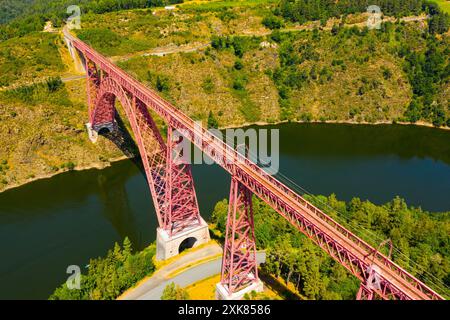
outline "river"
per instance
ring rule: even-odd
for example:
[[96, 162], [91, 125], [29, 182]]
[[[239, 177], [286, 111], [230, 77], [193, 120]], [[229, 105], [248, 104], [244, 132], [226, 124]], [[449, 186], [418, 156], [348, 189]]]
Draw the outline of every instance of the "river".
[[[107, 169], [68, 172], [0, 193], [0, 299], [45, 299], [67, 278], [66, 269], [68, 265], [79, 265], [84, 268], [92, 257], [102, 256], [117, 241], [122, 241], [125, 236], [129, 237], [138, 250], [155, 240], [156, 218], [145, 178], [139, 166], [130, 160], [115, 163]], [[355, 196], [380, 204], [388, 201], [397, 195], [405, 198], [408, 203], [432, 211], [450, 211], [450, 131], [421, 127], [392, 125], [293, 124], [264, 127], [280, 129], [280, 171], [298, 184], [315, 194], [335, 193], [339, 199], [348, 200]], [[208, 220], [215, 202], [228, 196], [230, 177], [218, 166], [194, 165], [193, 171], [199, 204], [203, 217]]]

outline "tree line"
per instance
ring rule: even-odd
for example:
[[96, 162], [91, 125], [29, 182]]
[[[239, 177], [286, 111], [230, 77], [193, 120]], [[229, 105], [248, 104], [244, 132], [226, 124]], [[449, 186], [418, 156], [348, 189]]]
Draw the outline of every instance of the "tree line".
[[416, 0], [344, 0], [337, 1], [333, 0], [282, 0], [279, 6], [275, 11], [276, 15], [281, 15], [285, 18], [292, 21], [303, 23], [312, 20], [320, 20], [325, 21], [332, 17], [338, 17], [345, 15], [366, 12], [371, 5], [377, 5], [381, 10], [382, 14], [399, 17], [403, 16], [414, 15], [425, 13], [432, 15], [440, 14], [441, 12], [438, 5], [432, 1]]
[[133, 286], [140, 280], [154, 272], [155, 268], [153, 262], [153, 258], [156, 252], [156, 246], [152, 245], [139, 252], [133, 253], [132, 245], [129, 239], [125, 238], [122, 247], [116, 242], [113, 249], [108, 251], [107, 256], [90, 259], [87, 274], [81, 274], [80, 289], [70, 289], [66, 283], [56, 289], [49, 299], [52, 300], [113, 300], [120, 296], [124, 291]]
[[70, 15], [66, 11], [70, 5], [79, 5], [82, 14], [91, 13], [101, 14], [104, 13], [132, 9], [140, 9], [164, 6], [170, 4], [182, 3], [184, 0], [101, 0], [97, 1], [89, 0], [30, 0], [24, 1], [2, 0], [0, 3], [0, 41], [19, 36], [23, 36], [31, 32], [43, 30], [46, 21], [51, 21], [53, 26], [60, 27]]

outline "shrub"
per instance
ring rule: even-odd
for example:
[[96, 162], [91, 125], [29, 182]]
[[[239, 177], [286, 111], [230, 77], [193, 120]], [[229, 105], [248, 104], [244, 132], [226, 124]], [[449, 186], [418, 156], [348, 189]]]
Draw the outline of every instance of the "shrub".
[[213, 112], [211, 111], [210, 111], [208, 116], [207, 125], [208, 129], [213, 128], [217, 129], [219, 126], [217, 119], [214, 116]]
[[283, 20], [280, 18], [273, 15], [271, 15], [263, 18], [262, 23], [264, 26], [270, 29], [280, 29], [283, 25]]
[[392, 77], [392, 73], [390, 69], [386, 67], [382, 67], [382, 73], [385, 80], [387, 80], [391, 78]]
[[212, 93], [214, 89], [214, 83], [211, 77], [209, 75], [208, 77], [204, 79], [202, 86], [203, 90], [207, 93]]
[[243, 79], [241, 78], [237, 78], [235, 79], [234, 79], [232, 87], [234, 88], [232, 89], [239, 90], [244, 90], [245, 88], [245, 83]]
[[237, 70], [241, 70], [243, 68], [243, 64], [242, 64], [241, 60], [237, 59], [239, 60], [236, 60], [234, 64], [234, 68]]
[[63, 87], [64, 83], [63, 83], [61, 78], [59, 76], [57, 77], [50, 78], [46, 80], [47, 87], [49, 92], [52, 93]]

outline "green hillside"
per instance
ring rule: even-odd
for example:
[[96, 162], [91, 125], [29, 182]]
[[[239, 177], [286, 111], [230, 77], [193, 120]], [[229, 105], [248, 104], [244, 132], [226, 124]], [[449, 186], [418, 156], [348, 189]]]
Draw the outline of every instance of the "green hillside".
[[[160, 8], [124, 10], [114, 5], [103, 9], [84, 9], [81, 30], [77, 30], [78, 36], [154, 89], [192, 117], [222, 127], [256, 123], [272, 123], [280, 121], [325, 121], [366, 123], [408, 121], [445, 127], [449, 125], [449, 35], [441, 30], [449, 17], [436, 10], [429, 20], [424, 15], [402, 22], [388, 16], [381, 30], [368, 30], [364, 26], [368, 15], [345, 11], [343, 18], [333, 13], [327, 21], [299, 22], [284, 15], [279, 3], [271, 0], [244, 0], [240, 1], [191, 1], [177, 5], [176, 11]], [[2, 106], [0, 118], [0, 160], [8, 162], [8, 169], [2, 171], [0, 190], [40, 176], [50, 175], [73, 166], [81, 168], [93, 165], [104, 165], [110, 159], [119, 157], [122, 153], [110, 141], [102, 138], [97, 146], [89, 143], [84, 129], [87, 113], [84, 81], [69, 81], [52, 92], [46, 82], [49, 77], [65, 77], [73, 74], [73, 65], [59, 33], [30, 32], [34, 25], [27, 22], [30, 16], [25, 15], [3, 27], [10, 30], [19, 22], [24, 35], [0, 41], [0, 100]], [[416, 11], [401, 11], [400, 16], [426, 12], [435, 7], [427, 5]], [[45, 14], [53, 12], [62, 2], [52, 2]], [[31, 168], [28, 164], [31, 160], [40, 164]], [[154, 2], [150, 6], [166, 4]], [[333, 7], [328, 4], [323, 12]]]

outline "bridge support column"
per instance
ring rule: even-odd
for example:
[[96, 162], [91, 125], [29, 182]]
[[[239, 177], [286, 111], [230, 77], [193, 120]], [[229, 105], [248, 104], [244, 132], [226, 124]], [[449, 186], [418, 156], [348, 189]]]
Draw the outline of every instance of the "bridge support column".
[[241, 299], [247, 293], [252, 291], [261, 292], [263, 289], [263, 285], [258, 276], [253, 214], [252, 207], [252, 193], [233, 176], [231, 184], [229, 204], [226, 233], [224, 248], [224, 254], [222, 260], [222, 268], [221, 281], [216, 287], [216, 298], [222, 300], [234, 300]]
[[200, 225], [196, 225], [192, 227], [183, 229], [183, 230], [175, 234], [169, 235], [169, 232], [161, 228], [157, 228], [157, 245], [156, 260], [165, 260], [177, 255], [185, 249], [198, 246], [199, 245], [204, 244], [210, 241], [209, 229], [207, 223], [200, 217], [201, 221]]

